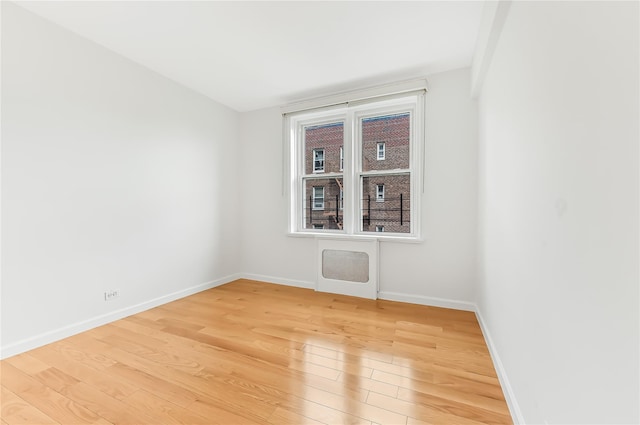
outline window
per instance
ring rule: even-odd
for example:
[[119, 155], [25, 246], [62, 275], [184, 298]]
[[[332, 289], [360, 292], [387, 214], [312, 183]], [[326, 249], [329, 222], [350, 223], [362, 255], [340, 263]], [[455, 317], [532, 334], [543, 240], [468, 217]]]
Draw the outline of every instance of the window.
[[379, 202], [384, 202], [384, 186], [383, 184], [379, 184], [377, 185], [376, 186], [376, 201]]
[[422, 181], [424, 90], [384, 98], [378, 101], [359, 101], [354, 105], [343, 105], [315, 110], [306, 110], [285, 115], [289, 141], [288, 155], [290, 167], [288, 186], [290, 197], [289, 229], [291, 233], [312, 233], [316, 228], [314, 223], [323, 222], [325, 232], [346, 235], [370, 235], [385, 232], [384, 238], [417, 239], [420, 235], [419, 210]]
[[385, 143], [383, 142], [379, 142], [381, 143], [377, 143], [377, 160], [384, 160], [385, 158]]
[[324, 210], [324, 187], [313, 187], [313, 209], [316, 210]]
[[324, 172], [324, 167], [325, 169], [324, 162], [324, 149], [314, 149], [313, 152], [313, 161], [314, 159], [313, 171], [316, 173], [320, 172]]
[[313, 225], [313, 229], [324, 229], [324, 224], [320, 224], [314, 223]]

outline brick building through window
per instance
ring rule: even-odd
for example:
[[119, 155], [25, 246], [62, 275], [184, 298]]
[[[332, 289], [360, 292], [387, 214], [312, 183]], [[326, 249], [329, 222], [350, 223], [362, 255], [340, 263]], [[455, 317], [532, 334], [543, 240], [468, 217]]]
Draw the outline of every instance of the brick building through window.
[[[343, 213], [341, 209], [341, 198], [343, 177], [333, 173], [341, 173], [343, 164], [344, 124], [340, 122], [308, 127], [305, 130], [305, 174], [319, 173], [332, 174], [332, 177], [308, 179], [305, 184], [306, 204], [307, 208], [306, 215], [305, 228], [312, 229], [342, 229], [342, 223]], [[314, 194], [319, 193], [319, 188], [323, 189], [324, 199], [322, 208], [318, 208]], [[317, 159], [318, 152], [322, 152], [323, 170], [319, 170]], [[312, 205], [311, 210], [307, 207]]]
[[[363, 232], [378, 232], [383, 228], [385, 232], [410, 233], [410, 175], [407, 171], [410, 167], [410, 113], [377, 116], [360, 120], [361, 147], [360, 160], [362, 171], [369, 173], [360, 179], [362, 199], [357, 200], [360, 204], [360, 225]], [[343, 229], [343, 199], [344, 124], [340, 122], [304, 127], [304, 162], [305, 174], [327, 174], [326, 178], [305, 179], [305, 229]], [[319, 209], [318, 195], [321, 187], [323, 195], [323, 206]]]

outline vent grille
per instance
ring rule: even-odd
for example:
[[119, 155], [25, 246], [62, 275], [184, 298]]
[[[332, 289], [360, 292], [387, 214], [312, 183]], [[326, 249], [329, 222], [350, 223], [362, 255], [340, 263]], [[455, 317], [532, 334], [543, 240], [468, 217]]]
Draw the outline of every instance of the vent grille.
[[376, 299], [378, 290], [378, 240], [348, 240], [319, 238], [317, 244], [318, 260], [316, 290], [326, 292]]

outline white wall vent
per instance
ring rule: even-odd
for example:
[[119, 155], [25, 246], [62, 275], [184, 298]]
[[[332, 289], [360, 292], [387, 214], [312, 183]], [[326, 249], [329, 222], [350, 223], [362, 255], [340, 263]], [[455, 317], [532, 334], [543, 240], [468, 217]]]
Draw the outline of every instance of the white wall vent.
[[378, 243], [377, 239], [353, 240], [317, 238], [317, 272], [316, 291], [335, 293], [373, 299], [377, 299], [378, 287]]

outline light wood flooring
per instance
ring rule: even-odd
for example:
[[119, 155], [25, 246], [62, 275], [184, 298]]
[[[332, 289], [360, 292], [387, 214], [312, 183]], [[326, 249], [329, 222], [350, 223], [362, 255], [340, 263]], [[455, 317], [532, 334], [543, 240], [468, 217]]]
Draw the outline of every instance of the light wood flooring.
[[445, 424], [512, 423], [486, 344], [474, 313], [379, 300], [366, 300], [247, 280], [238, 280], [1, 361], [1, 424], [235, 424]]

